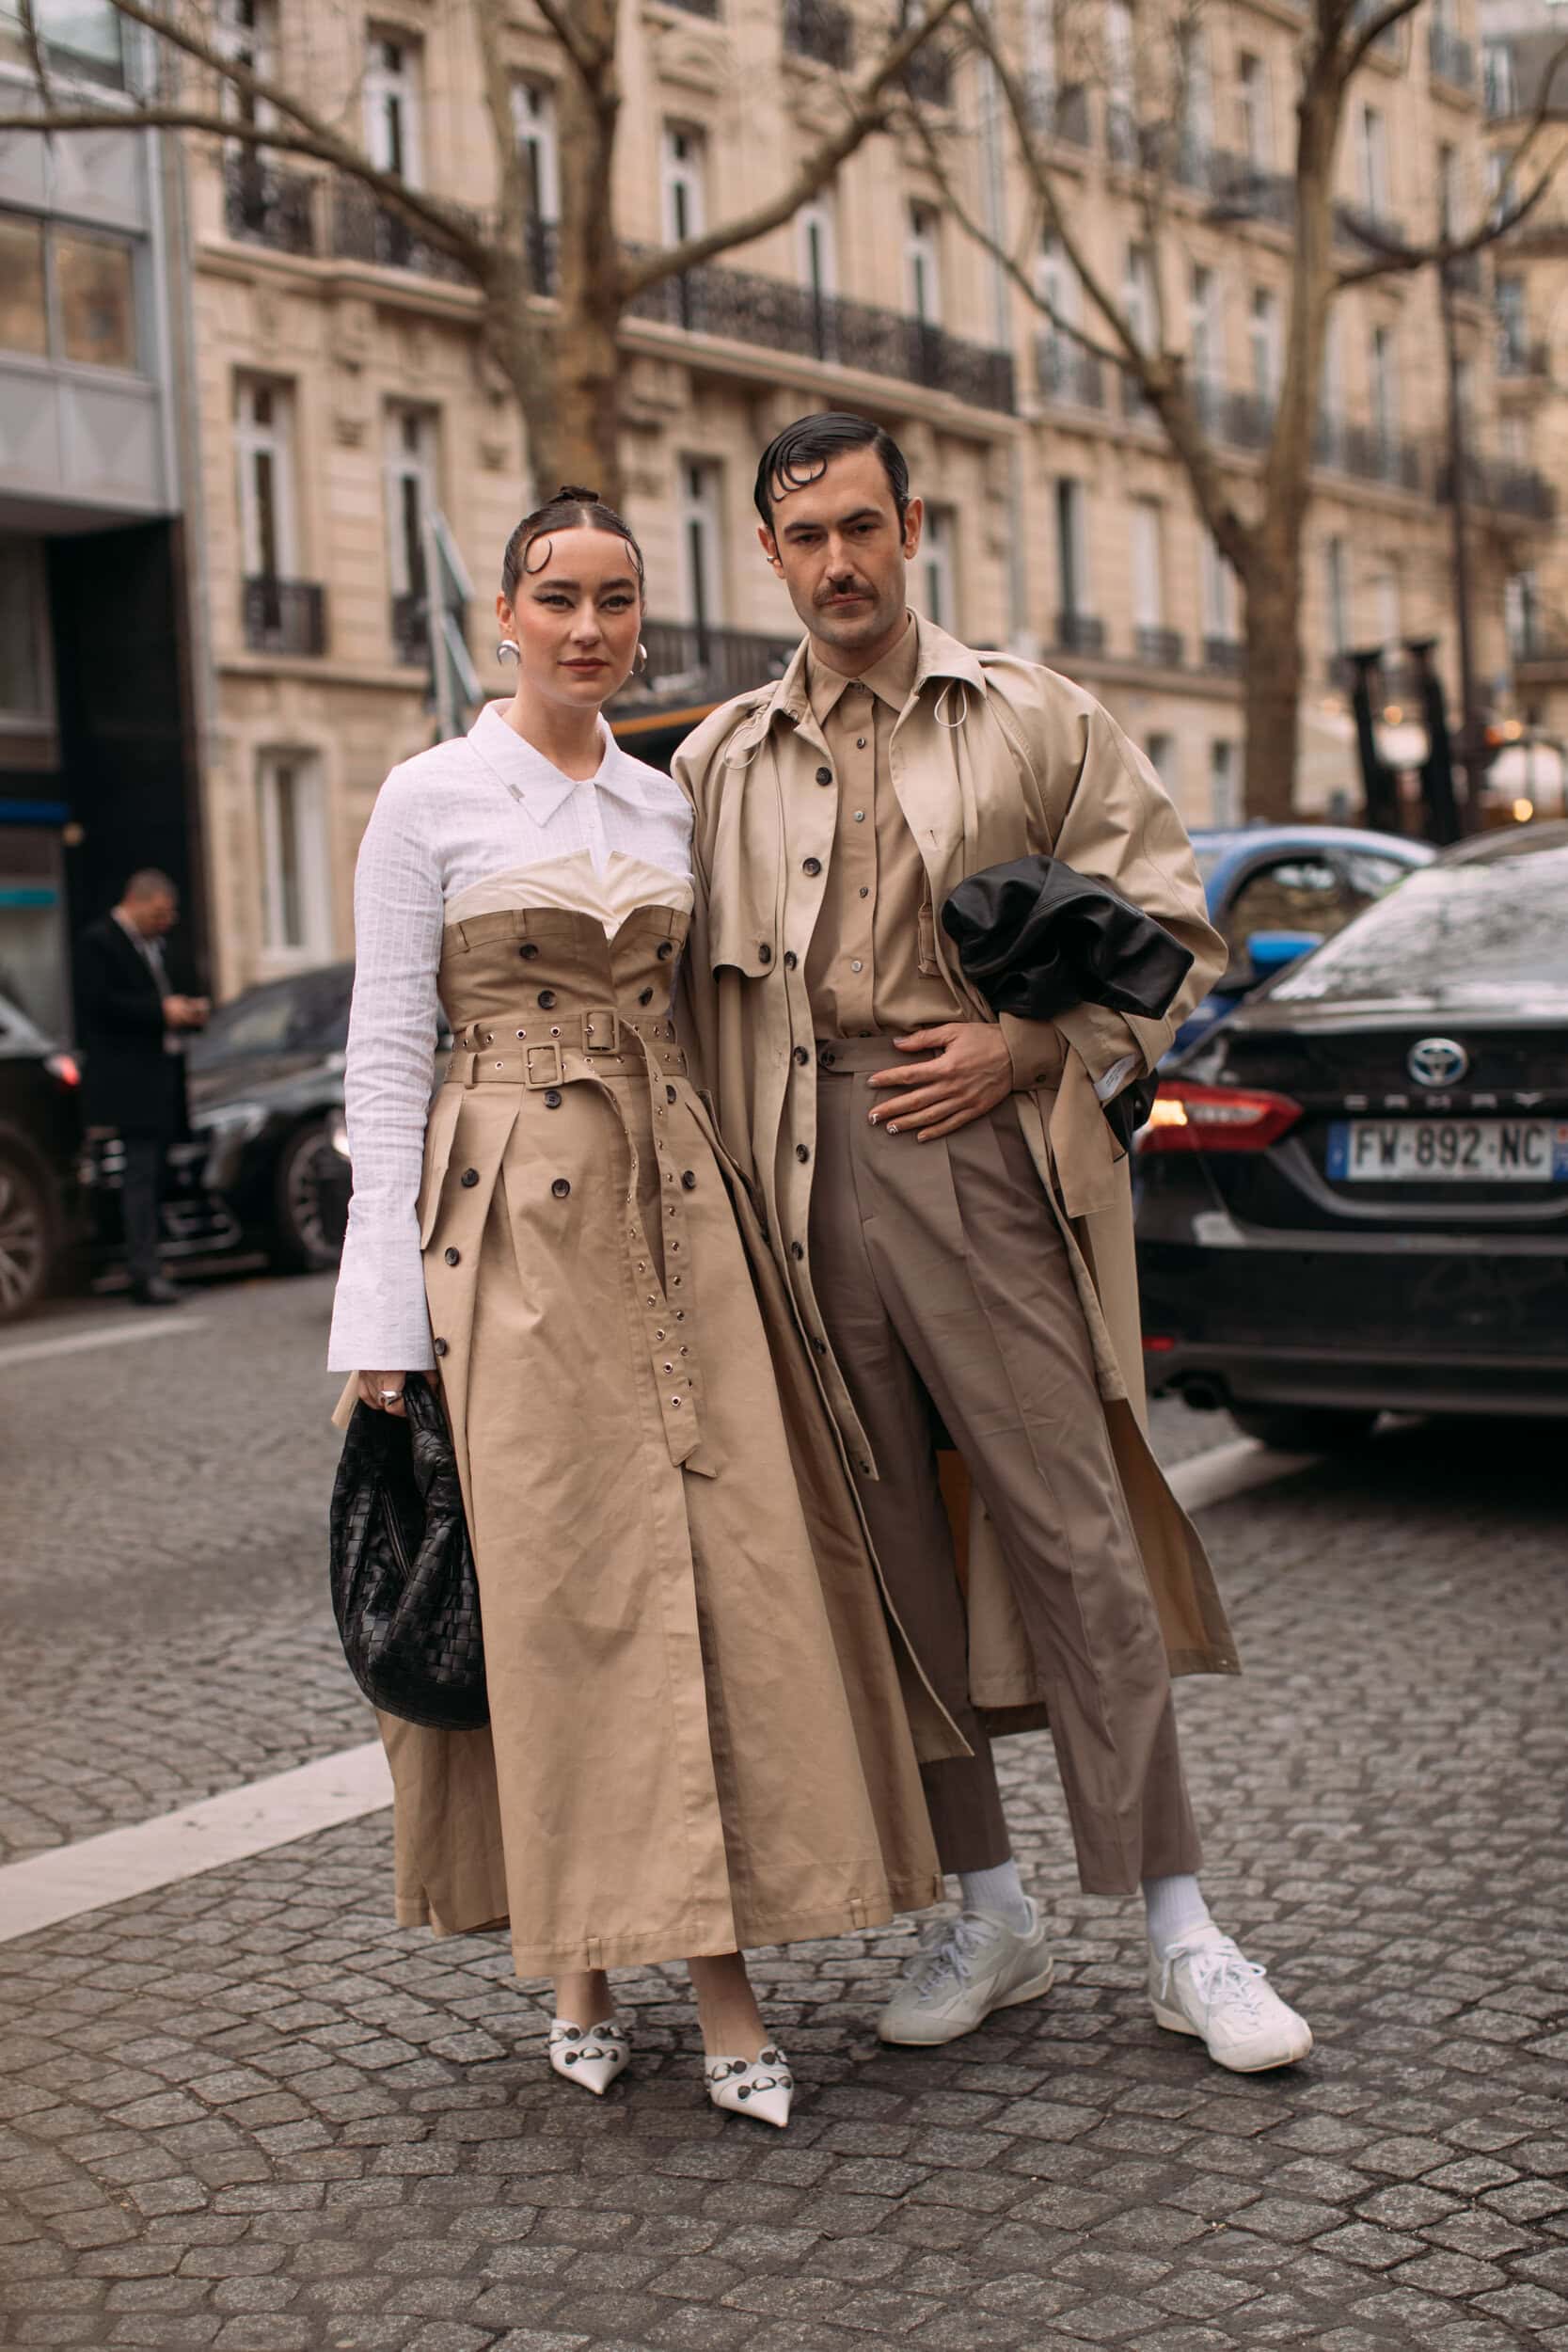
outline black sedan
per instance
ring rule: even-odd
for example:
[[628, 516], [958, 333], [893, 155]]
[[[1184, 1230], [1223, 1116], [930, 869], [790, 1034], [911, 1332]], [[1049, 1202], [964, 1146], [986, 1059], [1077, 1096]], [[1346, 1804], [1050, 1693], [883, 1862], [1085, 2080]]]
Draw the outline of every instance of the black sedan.
[[1487, 835], [1449, 852], [1241, 1009], [1174, 1065], [1139, 1144], [1138, 1247], [1149, 1385], [1201, 1407], [1228, 1406], [1243, 1431], [1279, 1444], [1323, 1446], [1365, 1435], [1381, 1410], [1568, 1416], [1568, 824]]
[[63, 1256], [80, 1234], [74, 1167], [80, 1139], [79, 1071], [73, 1057], [59, 1049], [10, 1000], [0, 996], [0, 1324], [27, 1312], [45, 1296]]

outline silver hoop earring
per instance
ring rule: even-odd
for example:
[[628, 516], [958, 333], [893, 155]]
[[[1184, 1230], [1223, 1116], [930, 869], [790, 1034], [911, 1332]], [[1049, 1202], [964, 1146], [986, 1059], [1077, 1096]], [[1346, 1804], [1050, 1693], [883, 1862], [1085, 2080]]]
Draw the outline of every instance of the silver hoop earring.
[[646, 672], [648, 667], [649, 658], [646, 646], [640, 641], [633, 665], [633, 674], [639, 675]]
[[504, 664], [509, 661], [520, 663], [520, 649], [516, 641], [509, 639], [501, 639], [496, 648], [496, 659], [498, 663]]

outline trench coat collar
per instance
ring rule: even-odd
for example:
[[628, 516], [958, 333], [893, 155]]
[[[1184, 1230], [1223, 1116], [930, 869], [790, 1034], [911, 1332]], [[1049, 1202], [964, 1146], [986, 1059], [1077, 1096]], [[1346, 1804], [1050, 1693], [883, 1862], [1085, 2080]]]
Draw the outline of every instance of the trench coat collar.
[[[468, 733], [468, 742], [481, 760], [519, 800], [530, 818], [539, 824], [546, 823], [584, 781], [567, 777], [502, 719], [500, 702], [485, 704]], [[623, 751], [602, 718], [599, 723], [602, 755], [599, 770], [590, 781], [594, 791], [610, 794], [637, 808], [647, 806], [647, 796], [637, 761]]]
[[[759, 693], [751, 722], [745, 727], [746, 738], [760, 741], [777, 718], [787, 721], [815, 740], [820, 735], [811, 704], [809, 672], [809, 639], [802, 639], [778, 684]], [[929, 679], [960, 680], [981, 693], [985, 692], [985, 672], [977, 655], [921, 614], [914, 613], [917, 644], [912, 696], [917, 697]]]

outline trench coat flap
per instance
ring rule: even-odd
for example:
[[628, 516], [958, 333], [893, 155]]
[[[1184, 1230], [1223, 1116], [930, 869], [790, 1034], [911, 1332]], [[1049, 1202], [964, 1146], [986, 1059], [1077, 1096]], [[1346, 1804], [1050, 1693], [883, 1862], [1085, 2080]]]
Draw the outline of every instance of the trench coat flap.
[[417, 1205], [420, 1247], [422, 1251], [428, 1245], [440, 1205], [445, 1177], [450, 1165], [451, 1146], [464, 1092], [458, 1085], [443, 1084], [429, 1117], [423, 1171]]

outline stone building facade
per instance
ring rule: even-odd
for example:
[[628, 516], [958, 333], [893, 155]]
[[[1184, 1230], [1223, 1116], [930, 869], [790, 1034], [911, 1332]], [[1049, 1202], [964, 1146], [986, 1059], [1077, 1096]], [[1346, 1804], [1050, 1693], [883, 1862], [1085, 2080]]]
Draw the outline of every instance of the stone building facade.
[[[834, 187], [785, 227], [649, 295], [624, 331], [626, 506], [648, 556], [655, 691], [622, 705], [617, 724], [632, 746], [662, 757], [692, 714], [777, 668], [797, 631], [755, 541], [750, 491], [757, 449], [781, 421], [817, 405], [863, 409], [898, 433], [931, 513], [914, 600], [973, 643], [1012, 644], [1082, 677], [1151, 752], [1191, 823], [1237, 814], [1242, 755], [1236, 585], [1208, 547], [1177, 469], [1119, 379], [1047, 324], [965, 232], [914, 135], [878, 134], [846, 164]], [[462, 610], [475, 691], [500, 691], [490, 612], [500, 546], [526, 500], [525, 447], [514, 404], [480, 352], [474, 293], [356, 188], [272, 158], [193, 147], [188, 152], [205, 599], [214, 676], [206, 765], [209, 860], [222, 990], [349, 951], [353, 852], [386, 769], [432, 739], [430, 654], [420, 593], [435, 564]], [[1322, 813], [1354, 804], [1355, 755], [1338, 657], [1351, 646], [1430, 633], [1451, 654], [1437, 295], [1429, 271], [1344, 296], [1328, 364], [1306, 618], [1303, 802]], [[868, 0], [627, 0], [614, 215], [627, 241], [649, 244], [716, 223], [784, 181], [819, 125], [833, 78], [871, 52], [890, 11]], [[1292, 56], [1306, 24], [1292, 0], [1240, 0], [1202, 22], [1201, 96], [1169, 201], [1161, 288], [1229, 463], [1255, 467], [1281, 360], [1289, 248]], [[237, 39], [287, 84], [350, 109], [378, 161], [469, 205], [494, 202], [478, 72], [458, 16], [413, 0], [324, 13], [298, 0], [232, 0]], [[1341, 163], [1343, 203], [1422, 237], [1485, 185], [1475, 29], [1445, 0], [1420, 9], [1358, 77]], [[1110, 68], [1081, 74], [1050, 10], [1020, 0], [1006, 15], [1098, 266], [1146, 302], [1136, 121], [1115, 63], [1138, 34], [1122, 0], [1103, 8]], [[1493, 453], [1496, 372], [1479, 265], [1458, 303], [1470, 400], [1488, 457], [1472, 540], [1481, 667], [1504, 671], [1503, 583], [1542, 525], [1543, 485]], [[964, 207], [1015, 239], [1028, 215], [983, 69], [931, 59], [919, 79], [933, 124], [951, 124], [954, 185]], [[558, 201], [554, 41], [523, 0], [508, 13], [516, 120], [544, 222]], [[1067, 314], [1080, 298], [1057, 255], [1037, 260]]]

